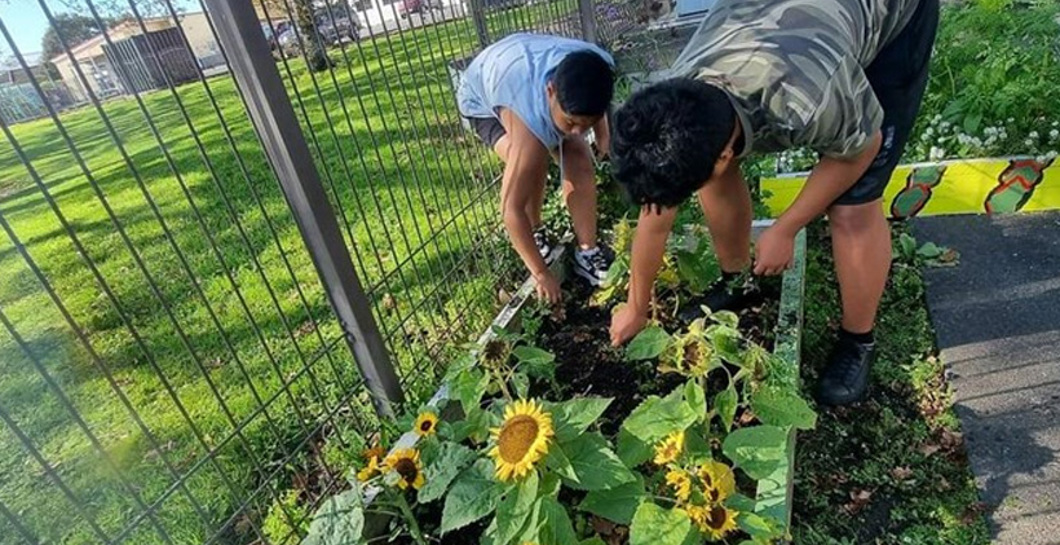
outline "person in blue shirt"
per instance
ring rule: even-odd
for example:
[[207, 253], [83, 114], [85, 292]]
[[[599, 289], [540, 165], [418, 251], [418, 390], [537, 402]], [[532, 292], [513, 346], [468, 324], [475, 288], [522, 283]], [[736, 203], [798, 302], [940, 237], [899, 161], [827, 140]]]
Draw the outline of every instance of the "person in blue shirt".
[[474, 58], [463, 75], [457, 90], [457, 101], [461, 115], [468, 119], [480, 139], [495, 151], [505, 164], [501, 192], [501, 211], [510, 240], [537, 283], [537, 293], [543, 299], [555, 304], [562, 297], [559, 283], [547, 266], [546, 259], [551, 252], [552, 242], [541, 221], [549, 161], [554, 159], [560, 166], [564, 200], [570, 212], [578, 246], [575, 256], [575, 272], [594, 286], [605, 278], [612, 259], [609, 251], [597, 244], [596, 189], [592, 152], [584, 136], [592, 129], [600, 157], [609, 151], [610, 135], [606, 115], [613, 96], [614, 62], [610, 55], [595, 45], [581, 41], [547, 35], [513, 34], [489, 46]]

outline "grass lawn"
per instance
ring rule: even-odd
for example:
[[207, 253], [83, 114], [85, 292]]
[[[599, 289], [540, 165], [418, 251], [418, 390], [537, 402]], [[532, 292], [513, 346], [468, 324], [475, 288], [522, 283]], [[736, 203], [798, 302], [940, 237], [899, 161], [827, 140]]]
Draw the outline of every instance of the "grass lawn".
[[[130, 543], [184, 543], [199, 543], [224, 526], [220, 542], [241, 543], [259, 537], [248, 522], [259, 521], [276, 491], [288, 488], [294, 475], [311, 475], [323, 458], [341, 467], [321, 438], [340, 436], [339, 445], [358, 442], [352, 431], [372, 429], [371, 412], [354, 366], [295, 224], [251, 126], [231, 77], [226, 75], [176, 88], [107, 102], [100, 112], [90, 106], [61, 115], [65, 136], [50, 119], [12, 126], [10, 132], [32, 173], [6, 139], [0, 150], [0, 351], [0, 502], [38, 540], [76, 544], [117, 537], [148, 506], [166, 498], [126, 539]], [[331, 73], [309, 74], [300, 59], [279, 64], [360, 274], [413, 397], [430, 390], [444, 357], [438, 350], [460, 344], [488, 323], [499, 283], [511, 279], [510, 256], [496, 238], [496, 162], [459, 126], [446, 63], [473, 53], [478, 44], [470, 18], [361, 42], [329, 53], [337, 65]], [[572, 1], [497, 12], [488, 21], [492, 36], [538, 25], [575, 5]], [[0, 544], [22, 542], [17, 529], [0, 515]], [[249, 499], [245, 512], [231, 517]]]
[[[934, 334], [926, 306], [920, 264], [896, 259], [880, 311], [876, 333], [879, 351], [868, 399], [852, 407], [821, 411], [817, 429], [800, 434], [796, 455], [794, 542], [803, 545], [869, 544], [976, 545], [989, 543], [989, 534], [967, 460], [942, 363], [935, 356]], [[829, 243], [819, 222], [811, 232], [811, 246], [808, 254], [803, 363], [803, 377], [808, 389], [814, 386], [818, 373], [826, 363], [839, 321], [838, 297]]]

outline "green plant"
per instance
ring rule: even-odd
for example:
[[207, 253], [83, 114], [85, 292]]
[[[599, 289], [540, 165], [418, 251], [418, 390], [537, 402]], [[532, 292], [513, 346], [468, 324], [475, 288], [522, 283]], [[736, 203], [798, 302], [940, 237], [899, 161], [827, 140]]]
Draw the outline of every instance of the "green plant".
[[939, 246], [929, 241], [920, 246], [913, 236], [903, 232], [894, 240], [892, 250], [892, 257], [897, 263], [908, 266], [956, 266], [959, 262], [959, 254], [953, 249]]
[[273, 501], [262, 524], [262, 531], [272, 544], [279, 545], [296, 545], [301, 541], [301, 537], [306, 534], [309, 526], [309, 518], [303, 503], [300, 502], [301, 491], [292, 489], [287, 491]]

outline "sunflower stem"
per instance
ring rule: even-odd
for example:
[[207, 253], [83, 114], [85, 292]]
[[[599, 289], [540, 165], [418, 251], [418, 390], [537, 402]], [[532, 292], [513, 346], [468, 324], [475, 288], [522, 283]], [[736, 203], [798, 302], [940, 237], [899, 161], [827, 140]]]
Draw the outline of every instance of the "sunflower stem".
[[396, 495], [398, 499], [394, 504], [399, 508], [409, 524], [410, 532], [415, 542], [419, 545], [428, 545], [416, 519], [403, 493], [399, 491]]
[[506, 400], [510, 402], [514, 400], [509, 390], [507, 384], [507, 380], [497, 369], [490, 370], [494, 375], [497, 380], [502, 393]]

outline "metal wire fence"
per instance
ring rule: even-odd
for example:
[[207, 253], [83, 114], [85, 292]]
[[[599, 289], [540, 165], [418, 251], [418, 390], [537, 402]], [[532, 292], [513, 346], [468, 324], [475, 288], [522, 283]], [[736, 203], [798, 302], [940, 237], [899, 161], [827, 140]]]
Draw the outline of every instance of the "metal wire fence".
[[[68, 111], [50, 100], [38, 68], [29, 64], [5, 21], [0, 18], [0, 48], [9, 52], [41, 103], [41, 120], [21, 122], [0, 114], [0, 271], [0, 543], [296, 543], [316, 500], [345, 485], [350, 459], [380, 427], [370, 392], [369, 353], [353, 322], [371, 321], [367, 336], [378, 332], [401, 390], [413, 402], [432, 392], [447, 362], [490, 322], [501, 288], [510, 288], [523, 275], [504, 239], [496, 209], [499, 163], [462, 125], [453, 97], [453, 75], [478, 49], [514, 31], [536, 31], [580, 37], [601, 28], [601, 37], [617, 35], [613, 22], [574, 0], [517, 1], [475, 0], [412, 13], [410, 2], [350, 6], [339, 1], [253, 0], [263, 45], [276, 57], [267, 68], [280, 78], [297, 137], [306, 146], [331, 217], [314, 220], [291, 190], [295, 175], [277, 166], [275, 140], [254, 93], [228, 71], [243, 66], [242, 52], [216, 46], [232, 39], [200, 0], [138, 0], [127, 4], [28, 0], [22, 8], [38, 10], [53, 24], [63, 53], [52, 60], [68, 87], [83, 90], [87, 105]], [[137, 49], [156, 86], [113, 84], [130, 78], [124, 63], [109, 65], [106, 53], [130, 38], [176, 28], [184, 38], [184, 53], [223, 55], [222, 69], [196, 73], [193, 81], [180, 85], [166, 68], [156, 39], [137, 40]], [[342, 313], [335, 289], [318, 241], [306, 239], [307, 221], [336, 226], [333, 271], [346, 259], [359, 279], [364, 315]], [[103, 34], [79, 42], [55, 25], [58, 10], [75, 12], [94, 21]]]

